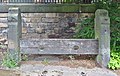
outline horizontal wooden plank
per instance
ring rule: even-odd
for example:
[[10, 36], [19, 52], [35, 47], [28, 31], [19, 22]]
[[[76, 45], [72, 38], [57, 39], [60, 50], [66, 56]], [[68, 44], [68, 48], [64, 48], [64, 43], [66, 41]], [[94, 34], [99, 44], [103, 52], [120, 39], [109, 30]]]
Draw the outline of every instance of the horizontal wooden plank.
[[98, 41], [94, 39], [23, 39], [20, 41], [21, 53], [24, 54], [98, 54]]
[[95, 12], [96, 8], [94, 4], [19, 4], [15, 3], [17, 4], [0, 4], [0, 12], [8, 12], [8, 8], [13, 7], [19, 7], [21, 10], [21, 12], [25, 13], [29, 12], [28, 13], [32, 12], [30, 13], [43, 13], [41, 12], [46, 13], [64, 13], [69, 12], [73, 13], [71, 12], [75, 13], [76, 11], [76, 13], [81, 12], [85, 12], [89, 13], [93, 12], [91, 13]]

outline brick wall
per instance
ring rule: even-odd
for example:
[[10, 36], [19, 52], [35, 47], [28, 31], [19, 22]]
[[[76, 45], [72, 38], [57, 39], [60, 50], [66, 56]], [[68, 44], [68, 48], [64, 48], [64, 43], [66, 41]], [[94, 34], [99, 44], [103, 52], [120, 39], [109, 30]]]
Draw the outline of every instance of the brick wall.
[[[42, 38], [40, 39], [45, 38], [72, 38], [72, 37], [75, 32], [75, 26], [79, 24], [80, 24], [80, 23], [83, 19], [92, 15], [93, 14], [83, 13], [78, 13], [80, 14], [76, 13], [23, 13], [21, 14], [22, 16], [22, 32], [23, 38]], [[7, 41], [7, 33], [8, 29], [7, 20], [7, 13], [0, 13], [0, 45], [4, 45], [6, 46], [8, 42]]]
[[[65, 29], [68, 28], [69, 24], [68, 26], [68, 22], [72, 22], [76, 23], [77, 22], [78, 14], [70, 14], [58, 13], [60, 14], [56, 13], [45, 13], [47, 14], [43, 13], [33, 13], [35, 14], [31, 13], [24, 13], [23, 15], [22, 13], [23, 19], [22, 18], [23, 22], [23, 32], [24, 34], [28, 34], [33, 33], [34, 35], [36, 34], [40, 34], [36, 36], [39, 36], [37, 37], [44, 38], [52, 38], [50, 37], [54, 38], [52, 37], [60, 38], [64, 38], [63, 33], [65, 33]], [[66, 34], [68, 36], [69, 36], [67, 32]], [[31, 37], [34, 37], [30, 35], [28, 35]], [[74, 33], [74, 30], [73, 31]]]

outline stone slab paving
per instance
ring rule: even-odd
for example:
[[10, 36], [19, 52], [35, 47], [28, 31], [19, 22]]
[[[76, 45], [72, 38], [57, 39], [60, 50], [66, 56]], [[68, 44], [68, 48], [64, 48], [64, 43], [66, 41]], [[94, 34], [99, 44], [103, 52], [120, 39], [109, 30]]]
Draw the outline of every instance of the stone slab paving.
[[29, 58], [28, 60], [37, 61], [45, 61], [45, 60], [49, 62], [57, 62], [63, 60], [55, 56], [40, 56], [38, 57], [32, 57], [34, 58], [30, 57]]
[[24, 65], [21, 65], [20, 69], [22, 72], [20, 76], [118, 76], [116, 74], [109, 70], [101, 68], [97, 68], [97, 67], [92, 69], [82, 68], [84, 67], [72, 68], [64, 66], [58, 66], [46, 65], [38, 64], [32, 65], [28, 64], [30, 65], [26, 64], [22, 64]]

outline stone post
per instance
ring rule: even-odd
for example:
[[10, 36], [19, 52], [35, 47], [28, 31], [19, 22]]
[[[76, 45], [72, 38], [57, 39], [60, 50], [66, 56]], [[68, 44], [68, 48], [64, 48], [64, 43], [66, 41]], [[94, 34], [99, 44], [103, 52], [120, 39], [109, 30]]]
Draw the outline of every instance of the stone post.
[[9, 27], [8, 34], [8, 50], [12, 56], [15, 56], [13, 57], [17, 59], [15, 60], [20, 60], [20, 39], [22, 36], [22, 32], [21, 17], [21, 13], [19, 8], [18, 8], [12, 7], [14, 8], [9, 8], [8, 13], [8, 29]]
[[110, 56], [110, 19], [108, 15], [108, 11], [103, 9], [98, 9], [95, 13], [95, 38], [99, 40], [98, 41], [99, 45], [98, 44], [99, 48], [99, 53], [97, 57], [97, 61], [99, 65], [103, 67], [107, 67], [108, 62], [109, 64]]

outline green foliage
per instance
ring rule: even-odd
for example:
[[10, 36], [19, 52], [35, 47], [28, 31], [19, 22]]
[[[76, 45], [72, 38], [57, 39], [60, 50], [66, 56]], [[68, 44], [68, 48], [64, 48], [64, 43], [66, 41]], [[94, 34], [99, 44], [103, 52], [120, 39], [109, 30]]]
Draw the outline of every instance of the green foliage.
[[63, 0], [64, 3], [75, 3], [73, 2], [78, 3], [79, 3], [79, 0]]
[[42, 62], [42, 64], [47, 65], [49, 64], [49, 61], [46, 57]]
[[70, 3], [74, 0], [64, 0], [65, 3]]
[[120, 67], [120, 52], [112, 51], [111, 53], [111, 57], [110, 61], [108, 65], [109, 68], [115, 70], [115, 69], [119, 69]]
[[22, 54], [21, 60], [23, 61], [27, 61], [28, 59], [28, 57], [25, 53], [23, 56]]
[[11, 54], [8, 52], [7, 52], [4, 57], [2, 63], [2, 65], [8, 67], [9, 68], [13, 68], [18, 66], [18, 59], [16, 58], [16, 54]]
[[76, 32], [74, 36], [74, 38], [80, 38], [85, 39], [94, 38], [94, 17], [90, 17], [92, 18], [88, 18], [82, 21], [81, 24], [76, 26]]

